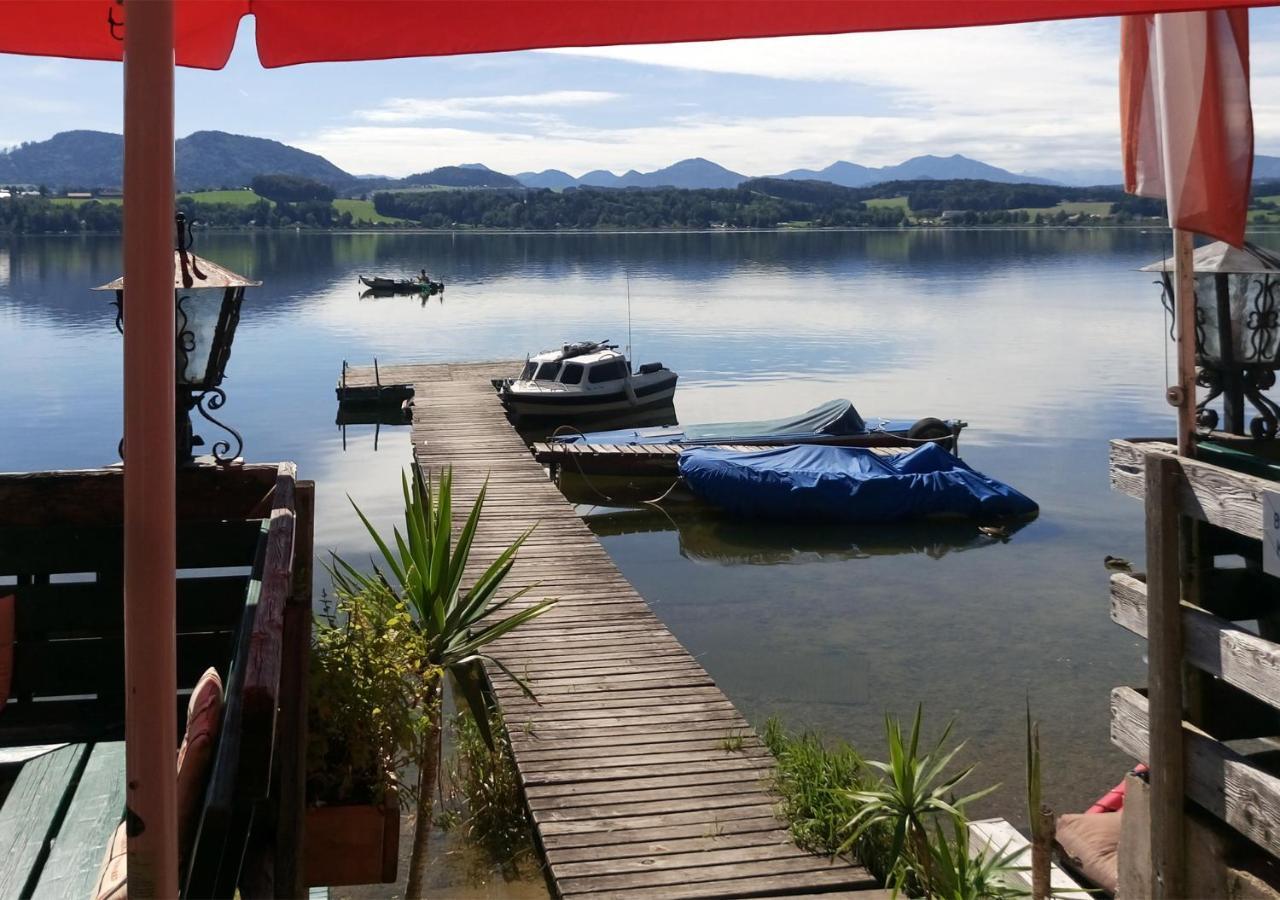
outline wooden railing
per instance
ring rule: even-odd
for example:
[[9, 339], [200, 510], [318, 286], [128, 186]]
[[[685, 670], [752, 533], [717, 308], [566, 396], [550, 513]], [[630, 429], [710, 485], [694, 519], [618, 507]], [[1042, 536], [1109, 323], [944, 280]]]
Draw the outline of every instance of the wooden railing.
[[[1111, 485], [1146, 503], [1147, 574], [1114, 574], [1111, 579], [1111, 617], [1124, 628], [1148, 640], [1148, 689], [1118, 687], [1111, 696], [1111, 736], [1118, 748], [1151, 766], [1150, 885], [1155, 896], [1182, 896], [1189, 848], [1183, 846], [1187, 799], [1273, 856], [1280, 857], [1280, 770], [1254, 747], [1228, 746], [1230, 742], [1280, 737], [1280, 608], [1280, 581], [1262, 572], [1263, 502], [1267, 492], [1280, 493], [1280, 484], [1195, 459], [1178, 457], [1171, 442], [1138, 440], [1111, 442]], [[1239, 623], [1258, 622], [1256, 633]]]

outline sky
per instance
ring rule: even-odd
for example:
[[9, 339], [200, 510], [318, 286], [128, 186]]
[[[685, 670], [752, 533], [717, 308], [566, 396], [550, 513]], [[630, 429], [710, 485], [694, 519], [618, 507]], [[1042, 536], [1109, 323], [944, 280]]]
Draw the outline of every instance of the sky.
[[[871, 166], [891, 165], [921, 154], [961, 154], [1021, 173], [1109, 173], [1115, 181], [1120, 167], [1117, 82], [1119, 20], [1107, 19], [949, 30], [745, 40], [689, 44], [537, 51], [264, 69], [255, 60], [252, 18], [243, 23], [232, 60], [223, 72], [179, 70], [177, 134], [212, 129], [271, 138], [323, 155], [350, 173], [401, 176], [441, 166], [477, 162], [510, 174], [556, 168], [577, 176], [593, 169], [649, 171], [697, 155], [747, 175], [762, 175], [845, 160]], [[120, 65], [0, 55], [0, 148], [49, 137], [59, 131], [80, 128], [121, 131]], [[1252, 11], [1253, 99], [1257, 152], [1280, 154], [1280, 9]]]

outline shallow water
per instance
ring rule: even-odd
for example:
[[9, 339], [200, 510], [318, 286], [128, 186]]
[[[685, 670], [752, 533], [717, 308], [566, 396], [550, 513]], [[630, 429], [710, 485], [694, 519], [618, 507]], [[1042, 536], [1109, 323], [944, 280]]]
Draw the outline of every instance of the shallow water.
[[[753, 722], [771, 715], [850, 739], [874, 757], [881, 752], [882, 714], [909, 716], [919, 701], [934, 726], [953, 716], [981, 767], [974, 780], [1007, 783], [981, 810], [1021, 820], [1024, 704], [1043, 722], [1047, 799], [1060, 811], [1078, 810], [1115, 783], [1129, 764], [1107, 742], [1109, 689], [1142, 680], [1142, 646], [1108, 620], [1106, 553], [1141, 561], [1141, 506], [1110, 491], [1107, 479], [1108, 438], [1173, 432], [1172, 411], [1163, 403], [1166, 365], [1158, 290], [1136, 267], [1167, 254], [1167, 231], [1070, 230], [556, 235], [299, 234], [198, 236], [195, 251], [265, 283], [249, 292], [228, 369], [225, 419], [243, 432], [248, 459], [293, 459], [318, 484], [317, 547], [358, 555], [368, 549], [344, 496], [350, 493], [375, 520], [390, 521], [398, 507], [397, 470], [410, 461], [404, 429], [362, 427], [337, 428], [333, 388], [342, 363], [513, 358], [574, 338], [628, 339], [627, 292], [636, 362], [660, 360], [681, 374], [676, 409], [685, 422], [779, 417], [836, 397], [849, 397], [866, 416], [959, 417], [970, 422], [960, 446], [969, 464], [1022, 490], [1041, 503], [1041, 516], [1002, 544], [955, 525], [937, 529], [752, 528], [677, 504], [672, 515], [629, 513], [591, 519], [619, 567]], [[119, 240], [108, 236], [0, 240], [0, 471], [89, 466], [113, 462], [120, 429], [120, 341], [104, 296], [86, 290], [119, 274]], [[357, 274], [412, 272], [424, 266], [448, 283], [444, 299], [358, 299]]]

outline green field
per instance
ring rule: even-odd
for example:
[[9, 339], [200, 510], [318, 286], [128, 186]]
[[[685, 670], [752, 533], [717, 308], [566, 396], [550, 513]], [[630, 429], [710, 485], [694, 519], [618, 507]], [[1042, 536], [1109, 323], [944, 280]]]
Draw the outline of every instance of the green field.
[[56, 198], [50, 198], [50, 202], [55, 205], [64, 206], [73, 206], [77, 207], [86, 203], [95, 201], [104, 204], [119, 204], [122, 202], [121, 198], [96, 198], [86, 199], [58, 197]]
[[1032, 219], [1038, 214], [1049, 216], [1064, 212], [1068, 215], [1080, 214], [1090, 216], [1104, 217], [1109, 216], [1112, 204], [1110, 201], [1061, 201], [1056, 206], [1047, 208], [1022, 208]]
[[245, 189], [235, 190], [202, 191], [180, 194], [180, 198], [188, 198], [198, 203], [223, 204], [238, 206], [250, 206], [264, 199], [251, 190]]
[[404, 224], [406, 220], [385, 216], [377, 213], [372, 202], [368, 200], [338, 198], [334, 200], [333, 205], [339, 215], [345, 212], [350, 212], [354, 221], [358, 223], [363, 222], [373, 224]]
[[891, 198], [876, 198], [864, 200], [865, 204], [868, 208], [901, 208], [906, 215], [912, 215], [907, 196], [899, 196]]

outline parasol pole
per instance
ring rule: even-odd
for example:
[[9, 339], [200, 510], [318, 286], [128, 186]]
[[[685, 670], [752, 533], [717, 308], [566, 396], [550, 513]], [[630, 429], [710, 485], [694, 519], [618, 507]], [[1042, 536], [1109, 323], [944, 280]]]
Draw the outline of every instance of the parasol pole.
[[1185, 229], [1173, 228], [1174, 258], [1175, 317], [1177, 340], [1177, 385], [1169, 390], [1169, 402], [1177, 408], [1177, 445], [1179, 455], [1191, 457], [1195, 455], [1194, 440], [1197, 413], [1196, 404], [1196, 335], [1194, 266], [1193, 261], [1193, 233]]
[[174, 0], [125, 0], [124, 69], [124, 268], [127, 297], [124, 336], [124, 585], [128, 879], [130, 897], [178, 897], [176, 785], [177, 711], [175, 628], [176, 582], [176, 492], [174, 255], [172, 249], [174, 189]]

